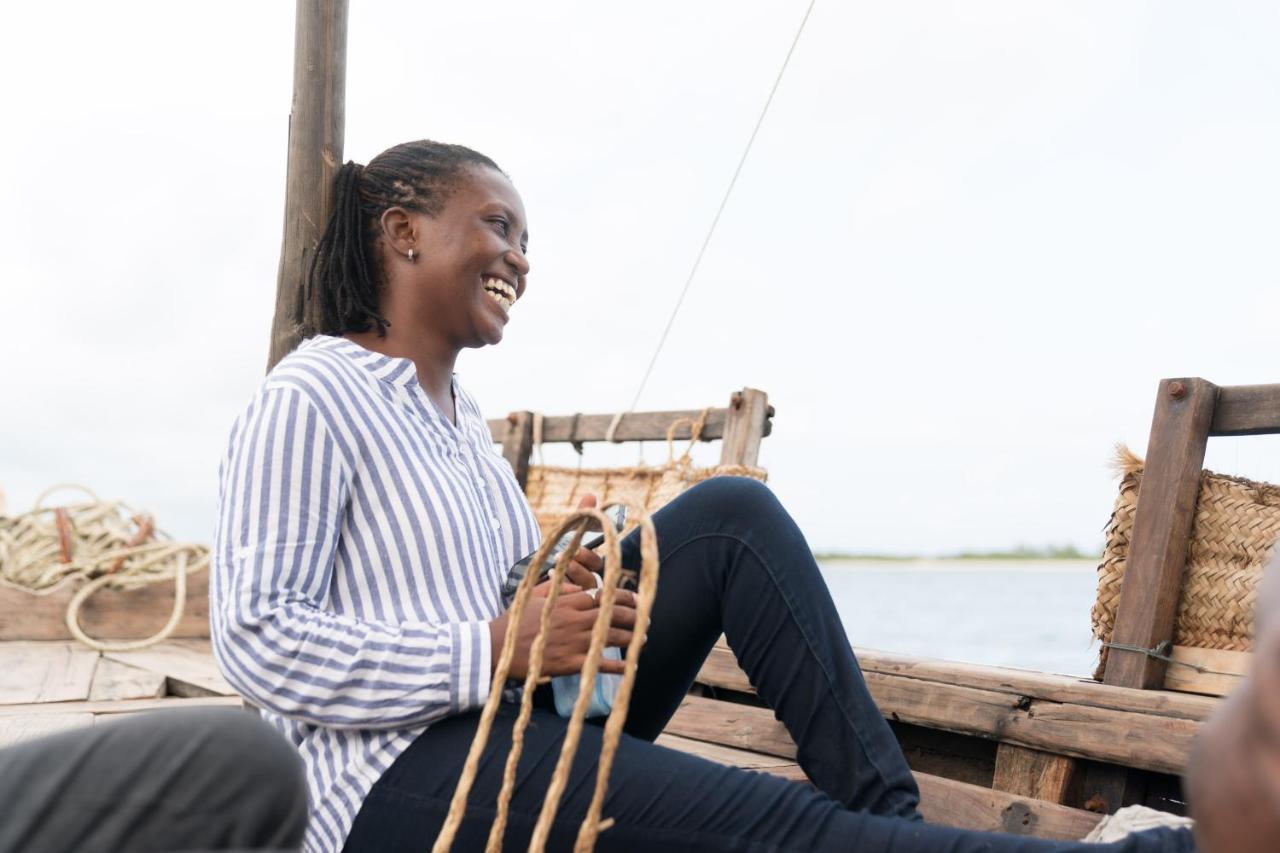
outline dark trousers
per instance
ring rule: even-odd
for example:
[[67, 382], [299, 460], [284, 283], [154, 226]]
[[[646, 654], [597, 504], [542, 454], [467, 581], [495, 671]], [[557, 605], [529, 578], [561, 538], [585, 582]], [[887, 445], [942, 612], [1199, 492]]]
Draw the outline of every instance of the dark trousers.
[[[1058, 851], [1078, 846], [1032, 839], [967, 832], [924, 824], [917, 813], [918, 791], [899, 747], [868, 692], [812, 553], [793, 521], [765, 486], [743, 478], [718, 478], [696, 486], [655, 515], [661, 557], [661, 579], [626, 727], [613, 767], [602, 814], [616, 823], [600, 835], [598, 850], [730, 851], [819, 850], [898, 851]], [[689, 688], [707, 653], [722, 631], [757, 691], [796, 740], [798, 761], [818, 790], [779, 778], [724, 766], [653, 744]], [[432, 725], [383, 775], [366, 799], [349, 836], [345, 851], [422, 851], [440, 829], [480, 715], [472, 711]], [[560, 750], [566, 723], [540, 698], [525, 738], [505, 843], [506, 850], [525, 850]], [[454, 850], [484, 849], [518, 707], [503, 705], [486, 748]], [[551, 836], [549, 850], [570, 850], [593, 790], [601, 729], [587, 726]], [[1079, 845], [1081, 850], [1191, 850], [1190, 834], [1161, 831], [1105, 847]], [[624, 546], [624, 565], [638, 567], [638, 539], [632, 535]]]
[[290, 744], [250, 713], [229, 708], [186, 711], [160, 711], [29, 741], [0, 750], [0, 853], [148, 853], [152, 851], [297, 849], [302, 840], [307, 814], [306, 790], [300, 757]]

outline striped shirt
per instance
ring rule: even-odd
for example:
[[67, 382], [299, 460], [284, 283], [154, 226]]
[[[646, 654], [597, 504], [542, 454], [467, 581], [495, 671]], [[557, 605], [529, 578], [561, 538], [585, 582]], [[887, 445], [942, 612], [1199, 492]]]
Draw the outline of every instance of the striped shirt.
[[306, 851], [339, 851], [366, 794], [385, 770], [432, 721], [483, 705], [490, 687], [490, 621], [505, 609], [500, 587], [509, 567], [539, 545], [538, 526], [508, 464], [495, 450], [485, 421], [473, 400], [454, 383], [456, 426], [441, 414], [418, 384], [414, 362], [373, 353], [346, 339], [320, 336], [308, 340], [273, 369], [233, 428], [221, 472], [220, 506], [211, 569], [210, 606], [213, 649], [223, 675], [299, 749], [307, 769], [310, 805]]

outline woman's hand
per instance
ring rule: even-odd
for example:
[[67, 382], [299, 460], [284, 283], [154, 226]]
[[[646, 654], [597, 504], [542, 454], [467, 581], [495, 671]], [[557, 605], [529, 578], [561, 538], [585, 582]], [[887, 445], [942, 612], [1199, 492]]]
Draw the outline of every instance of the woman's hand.
[[[541, 670], [541, 675], [554, 676], [580, 673], [585, 663], [592, 630], [598, 611], [595, 596], [575, 586], [566, 583], [552, 608]], [[514, 638], [515, 646], [508, 678], [522, 680], [527, 676], [530, 650], [540, 627], [543, 610], [546, 606], [545, 582], [527, 602]], [[630, 643], [636, 618], [634, 593], [617, 589], [606, 646], [625, 647]], [[495, 668], [507, 635], [510, 615], [509, 610], [490, 623], [491, 647], [491, 667]], [[600, 663], [600, 673], [623, 673], [624, 661], [604, 658]]]

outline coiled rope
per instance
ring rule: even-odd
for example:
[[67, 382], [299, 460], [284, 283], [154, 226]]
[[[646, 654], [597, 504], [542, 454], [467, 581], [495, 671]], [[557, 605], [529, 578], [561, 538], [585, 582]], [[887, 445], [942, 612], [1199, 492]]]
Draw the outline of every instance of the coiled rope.
[[[169, 637], [179, 624], [185, 607], [188, 574], [208, 568], [210, 550], [204, 545], [174, 542], [156, 527], [151, 517], [137, 512], [122, 502], [102, 501], [89, 488], [69, 483], [48, 488], [37, 500], [32, 511], [13, 516], [0, 516], [0, 584], [36, 595], [49, 595], [77, 577], [86, 581], [68, 603], [65, 619], [69, 633], [82, 644], [100, 651], [128, 651], [149, 647]], [[166, 624], [152, 636], [140, 640], [104, 641], [90, 637], [79, 624], [79, 613], [87, 599], [104, 587], [128, 590], [170, 580], [175, 584], [174, 604]], [[80, 503], [45, 508], [44, 502], [53, 493], [70, 489], [81, 492], [88, 498]]]
[[[551, 615], [568, 567], [590, 522], [597, 521], [604, 530], [605, 568], [602, 587], [596, 599], [599, 612], [593, 626], [589, 651], [581, 675], [580, 691], [568, 723], [564, 742], [531, 838], [529, 850], [538, 853], [544, 850], [579, 743], [610, 625], [616, 592], [622, 575], [620, 538], [609, 518], [598, 509], [578, 509], [544, 540], [532, 564], [542, 565], [554, 544], [568, 531], [577, 531], [572, 543], [557, 560], [541, 616], [540, 629], [532, 644], [519, 714], [514, 727], [495, 815], [486, 846], [487, 853], [500, 852], [524, 736], [531, 715], [534, 690], [539, 682]], [[656, 533], [650, 517], [642, 509], [628, 505], [628, 516], [638, 521], [641, 537], [641, 567], [637, 594], [636, 623], [625, 657], [624, 673], [604, 729], [593, 796], [575, 842], [574, 853], [590, 853], [600, 833], [613, 823], [601, 818], [601, 810], [611, 768], [628, 711], [637, 662], [643, 645], [658, 581], [659, 565]], [[510, 609], [506, 639], [493, 676], [492, 685], [441, 832], [435, 842], [431, 853], [448, 853], [457, 834], [510, 669], [521, 617], [540, 573], [531, 571], [524, 576]]]

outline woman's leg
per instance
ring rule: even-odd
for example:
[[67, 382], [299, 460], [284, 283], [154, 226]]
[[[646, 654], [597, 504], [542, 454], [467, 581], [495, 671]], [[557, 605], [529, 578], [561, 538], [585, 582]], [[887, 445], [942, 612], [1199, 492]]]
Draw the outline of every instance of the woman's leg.
[[[719, 765], [624, 734], [619, 744], [602, 813], [616, 823], [600, 835], [596, 848], [600, 853], [661, 849], [665, 853], [735, 851], [857, 851], [861, 853], [1121, 853], [1191, 850], [1189, 833], [1152, 832], [1114, 845], [1067, 844], [1020, 837], [969, 832], [850, 810], [806, 785]], [[442, 720], [423, 733], [380, 779], [365, 800], [344, 848], [345, 853], [416, 853], [428, 849], [443, 824], [457, 780], [478, 723], [479, 711]], [[503, 847], [511, 851], [526, 850], [559, 754], [567, 722], [551, 711], [536, 707], [527, 731]], [[483, 850], [491, 826], [517, 706], [504, 703], [495, 719], [453, 850]], [[594, 788], [602, 728], [586, 725], [547, 847], [551, 851], [571, 850]]]
[[[917, 820], [918, 791], [898, 744], [870, 695], [811, 550], [797, 526], [766, 485], [746, 478], [724, 477], [701, 482], [654, 515], [660, 553], [660, 580], [647, 642], [642, 653], [627, 726], [628, 733], [651, 740], [660, 733], [684, 697], [715, 640], [722, 632], [758, 693], [786, 726], [797, 745], [797, 761], [820, 790], [849, 808]], [[633, 534], [624, 544], [624, 565], [638, 567], [638, 537]]]

